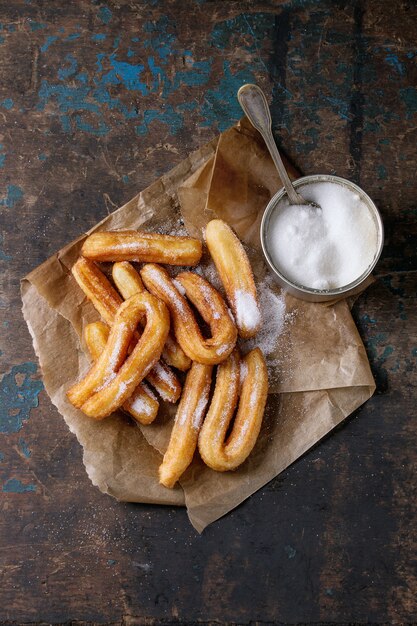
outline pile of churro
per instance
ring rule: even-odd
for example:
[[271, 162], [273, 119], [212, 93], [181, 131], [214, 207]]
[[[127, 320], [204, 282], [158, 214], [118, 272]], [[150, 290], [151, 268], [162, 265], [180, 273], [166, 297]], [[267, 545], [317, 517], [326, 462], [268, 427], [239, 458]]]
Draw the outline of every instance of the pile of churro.
[[[204, 247], [199, 239], [139, 231], [98, 232], [89, 236], [83, 244], [80, 257], [72, 268], [72, 275], [103, 320], [86, 325], [83, 336], [93, 364], [87, 374], [67, 391], [68, 400], [87, 416], [99, 420], [120, 409], [141, 425], [149, 425], [157, 418], [160, 400], [176, 404], [179, 400], [169, 443], [159, 470], [159, 483], [171, 489], [191, 463], [197, 448], [204, 463], [215, 471], [233, 470], [243, 463], [253, 449], [260, 431], [268, 392], [268, 378], [265, 360], [260, 348], [254, 348], [242, 357], [236, 345], [239, 336], [243, 340], [255, 337], [262, 323], [252, 270], [244, 248], [230, 227], [220, 219], [208, 223], [203, 236], [224, 290], [225, 297], [197, 271]], [[102, 262], [111, 262], [111, 280], [98, 265]], [[173, 266], [189, 267], [195, 270], [175, 272]]]

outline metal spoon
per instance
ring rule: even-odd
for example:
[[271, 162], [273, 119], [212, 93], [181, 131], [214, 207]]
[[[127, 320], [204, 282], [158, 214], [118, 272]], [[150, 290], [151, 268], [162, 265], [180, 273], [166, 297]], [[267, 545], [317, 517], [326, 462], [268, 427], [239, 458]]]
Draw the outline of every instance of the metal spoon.
[[247, 117], [254, 127], [259, 131], [263, 138], [270, 153], [282, 181], [291, 204], [294, 205], [309, 205], [315, 208], [320, 208], [315, 202], [305, 200], [294, 188], [288, 175], [277, 147], [272, 132], [272, 122], [269, 107], [265, 96], [261, 89], [255, 84], [245, 84], [238, 90], [237, 97], [242, 108]]

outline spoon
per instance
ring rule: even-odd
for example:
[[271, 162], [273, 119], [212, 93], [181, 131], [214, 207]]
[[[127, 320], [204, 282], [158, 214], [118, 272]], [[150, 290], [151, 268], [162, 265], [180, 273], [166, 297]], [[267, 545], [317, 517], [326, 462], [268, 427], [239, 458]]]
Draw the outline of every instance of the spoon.
[[289, 177], [274, 139], [272, 132], [272, 122], [269, 107], [265, 96], [262, 90], [256, 84], [245, 84], [238, 90], [237, 97], [240, 104], [246, 116], [255, 128], [259, 131], [263, 138], [269, 151], [283, 184], [291, 204], [294, 205], [309, 205], [314, 208], [321, 208], [314, 202], [305, 200], [302, 195], [296, 191]]

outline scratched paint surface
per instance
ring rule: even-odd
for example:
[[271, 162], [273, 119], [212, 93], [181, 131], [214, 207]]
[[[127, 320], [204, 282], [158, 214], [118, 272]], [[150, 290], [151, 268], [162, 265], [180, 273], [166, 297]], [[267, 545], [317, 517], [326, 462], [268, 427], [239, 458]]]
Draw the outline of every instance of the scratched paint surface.
[[[0, 6], [0, 117], [0, 331], [0, 531], [3, 574], [0, 592], [0, 621], [57, 623], [72, 620], [120, 623], [134, 618], [191, 622], [200, 620], [285, 622], [414, 623], [416, 619], [413, 524], [415, 512], [410, 495], [415, 454], [412, 442], [417, 360], [416, 313], [417, 227], [415, 160], [417, 105], [416, 7], [411, 2], [310, 0], [225, 2], [221, 0], [157, 0], [133, 2], [17, 0]], [[276, 139], [304, 173], [330, 172], [355, 180], [376, 200], [384, 219], [387, 240], [378, 269], [381, 278], [356, 302], [354, 313], [378, 387], [374, 398], [333, 435], [235, 511], [199, 537], [190, 528], [181, 510], [120, 504], [94, 490], [84, 473], [80, 450], [43, 391], [31, 342], [20, 313], [19, 278], [242, 116], [235, 95], [240, 84], [257, 81], [269, 95]]]

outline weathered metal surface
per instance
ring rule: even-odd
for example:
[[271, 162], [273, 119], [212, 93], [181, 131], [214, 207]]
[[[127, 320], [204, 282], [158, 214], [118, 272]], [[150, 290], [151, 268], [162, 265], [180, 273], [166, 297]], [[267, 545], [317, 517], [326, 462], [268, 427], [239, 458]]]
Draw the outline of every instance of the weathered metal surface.
[[[417, 7], [413, 2], [308, 0], [244, 2], [215, 0], [73, 1], [17, 0], [0, 3], [0, 265], [2, 281], [0, 296], [0, 508], [0, 621], [57, 623], [70, 620], [117, 623], [150, 623], [165, 621], [360, 622], [416, 622], [415, 515], [413, 420], [416, 402], [416, 231]], [[356, 303], [354, 313], [379, 387], [374, 397], [311, 452], [232, 513], [197, 536], [182, 510], [120, 504], [94, 490], [83, 470], [80, 448], [43, 392], [30, 339], [20, 313], [19, 279], [35, 266], [241, 116], [235, 93], [244, 81], [258, 82], [271, 95], [274, 127], [281, 146], [304, 173], [333, 173], [357, 181], [380, 207], [386, 227], [386, 245], [378, 270], [381, 278]]]

